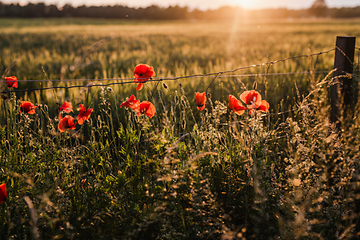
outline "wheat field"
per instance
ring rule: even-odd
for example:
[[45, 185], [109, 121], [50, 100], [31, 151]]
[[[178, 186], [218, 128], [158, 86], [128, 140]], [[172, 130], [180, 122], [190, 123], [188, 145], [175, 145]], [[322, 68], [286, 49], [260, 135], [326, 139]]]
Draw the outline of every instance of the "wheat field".
[[[4, 80], [1, 84], [2, 97], [0, 107], [0, 184], [6, 183], [7, 198], [0, 206], [0, 239], [357, 239], [360, 234], [359, 117], [358, 95], [359, 47], [355, 49], [353, 85], [354, 99], [351, 114], [343, 116], [340, 130], [329, 121], [330, 111], [329, 91], [332, 81], [336, 36], [360, 36], [359, 20], [337, 20], [321, 19], [313, 20], [253, 21], [239, 17], [233, 21], [143, 21], [70, 19], [0, 19], [0, 65], [5, 77], [17, 76], [18, 88], [8, 88]], [[241, 116], [229, 108], [229, 94], [240, 99], [243, 92], [255, 89], [270, 106], [266, 113], [257, 111], [250, 115], [246, 110]], [[89, 119], [64, 132], [60, 131], [59, 124], [66, 114], [75, 118], [80, 113], [79, 104], [93, 109]], [[156, 109], [155, 116], [150, 117], [120, 105], [133, 95], [142, 101], [150, 101]], [[156, 75], [137, 92], [133, 77], [137, 64], [147, 64], [153, 67]], [[207, 100], [203, 112], [197, 109], [195, 92], [206, 92]], [[24, 113], [23, 100], [35, 104], [34, 114]], [[72, 112], [64, 113], [59, 110], [65, 101], [73, 104]]]

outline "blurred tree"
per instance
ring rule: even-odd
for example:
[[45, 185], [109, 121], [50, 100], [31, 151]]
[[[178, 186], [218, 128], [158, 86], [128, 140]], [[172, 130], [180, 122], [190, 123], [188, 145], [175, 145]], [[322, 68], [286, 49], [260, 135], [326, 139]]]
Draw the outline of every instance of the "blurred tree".
[[[217, 9], [211, 9], [203, 11], [196, 9], [189, 11], [188, 7], [181, 7], [177, 5], [165, 8], [157, 5], [153, 5], [143, 8], [132, 8], [120, 5], [109, 6], [87, 6], [85, 5], [74, 7], [69, 3], [59, 9], [56, 5], [47, 5], [43, 2], [33, 3], [29, 2], [27, 5], [13, 4], [5, 4], [0, 1], [0, 18], [39, 18], [44, 17], [48, 18], [53, 17], [75, 17], [100, 18], [144, 19], [165, 20], [184, 19], [233, 19], [244, 14], [243, 9], [239, 7], [224, 6]], [[285, 8], [271, 9], [248, 10], [246, 14], [252, 18], [259, 19], [294, 18], [315, 17], [349, 18], [360, 17], [360, 7], [346, 8], [328, 8], [326, 4], [325, 0], [316, 0], [309, 9], [291, 10]]]
[[311, 7], [312, 8], [327, 8], [327, 6], [325, 2], [325, 0], [316, 0]]
[[50, 6], [46, 6], [44, 14], [45, 17], [58, 17], [60, 16], [60, 12], [57, 6], [55, 5], [48, 5]]
[[318, 17], [323, 17], [327, 16], [327, 12], [328, 8], [325, 2], [325, 0], [316, 0], [313, 4], [309, 10], [310, 14], [310, 15]]

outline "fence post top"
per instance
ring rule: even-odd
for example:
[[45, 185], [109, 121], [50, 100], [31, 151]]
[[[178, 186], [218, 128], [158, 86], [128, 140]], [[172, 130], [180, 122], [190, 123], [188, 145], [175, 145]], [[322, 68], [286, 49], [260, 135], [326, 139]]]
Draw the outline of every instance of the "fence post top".
[[357, 38], [354, 36], [337, 36], [337, 38]]

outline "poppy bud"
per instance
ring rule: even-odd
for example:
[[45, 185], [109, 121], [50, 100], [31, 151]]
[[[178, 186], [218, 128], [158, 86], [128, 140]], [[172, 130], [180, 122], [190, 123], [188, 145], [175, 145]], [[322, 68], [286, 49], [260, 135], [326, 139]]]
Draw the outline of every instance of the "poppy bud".
[[176, 106], [179, 102], [179, 98], [176, 94], [174, 97], [174, 102]]
[[181, 101], [183, 106], [186, 107], [187, 105], [186, 106], [186, 102], [183, 98]]
[[182, 128], [185, 129], [186, 127], [186, 120], [184, 118], [182, 121]]
[[8, 140], [5, 140], [5, 146], [8, 151], [10, 150], [10, 144]]
[[255, 81], [253, 85], [253, 89], [256, 90], [257, 88], [257, 82]]

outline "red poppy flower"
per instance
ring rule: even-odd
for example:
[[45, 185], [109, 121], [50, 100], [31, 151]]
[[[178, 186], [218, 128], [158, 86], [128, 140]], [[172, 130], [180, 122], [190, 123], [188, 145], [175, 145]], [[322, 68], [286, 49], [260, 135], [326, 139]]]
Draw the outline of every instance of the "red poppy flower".
[[133, 95], [131, 95], [129, 99], [121, 104], [120, 107], [128, 107], [134, 110], [138, 108], [139, 108], [140, 102], [140, 100], [136, 100], [135, 96]]
[[256, 110], [264, 112], [268, 112], [269, 108], [269, 104], [266, 100], [262, 100], [261, 103], [261, 104]]
[[246, 108], [247, 110], [248, 108], [242, 105], [241, 101], [237, 99], [237, 98], [232, 95], [229, 95], [229, 108], [234, 111], [237, 115], [241, 115], [245, 112]]
[[60, 112], [65, 111], [63, 112], [70, 113], [72, 110], [73, 112], [73, 107], [71, 103], [72, 102], [67, 102], [65, 99], [65, 101], [61, 107], [60, 108]]
[[5, 202], [7, 198], [6, 185], [6, 184], [4, 183], [0, 185], [0, 204], [4, 202], [4, 200]]
[[143, 86], [143, 83], [147, 81], [152, 77], [155, 76], [154, 68], [153, 67], [146, 64], [140, 64], [136, 66], [134, 72], [134, 82], [135, 82], [139, 83], [136, 89], [137, 90], [141, 90]]
[[196, 101], [197, 109], [201, 111], [204, 110], [206, 101], [206, 92], [201, 93], [199, 92], [195, 92]]
[[154, 105], [150, 102], [146, 101], [144, 101], [140, 103], [139, 108], [135, 109], [134, 110], [139, 114], [137, 115], [144, 114], [150, 117], [151, 118], [155, 115], [156, 111], [156, 109]]
[[37, 108], [37, 106], [36, 106], [30, 102], [28, 101], [21, 101], [21, 103], [19, 107], [19, 112], [22, 113], [35, 114], [35, 108]]
[[85, 109], [84, 105], [83, 104], [79, 104], [80, 112], [78, 116], [77, 117], [77, 121], [79, 125], [82, 125], [84, 121], [89, 119], [90, 117], [90, 115], [93, 110], [92, 108], [88, 109]]
[[18, 88], [18, 82], [17, 82], [18, 80], [16, 76], [11, 76], [9, 77], [5, 77], [5, 81], [7, 85], [8, 88], [12, 87], [17, 88]]
[[240, 96], [240, 99], [245, 102], [249, 109], [249, 114], [251, 115], [254, 110], [258, 110], [260, 111], [267, 112], [269, 108], [269, 104], [266, 100], [262, 100], [261, 97], [260, 93], [254, 90], [249, 90], [251, 91], [247, 91], [243, 92]]
[[60, 132], [65, 132], [67, 130], [72, 129], [70, 130], [76, 129], [76, 123], [74, 123], [74, 118], [68, 115], [67, 114], [64, 118], [60, 119], [59, 124], [59, 126], [58, 127]]

